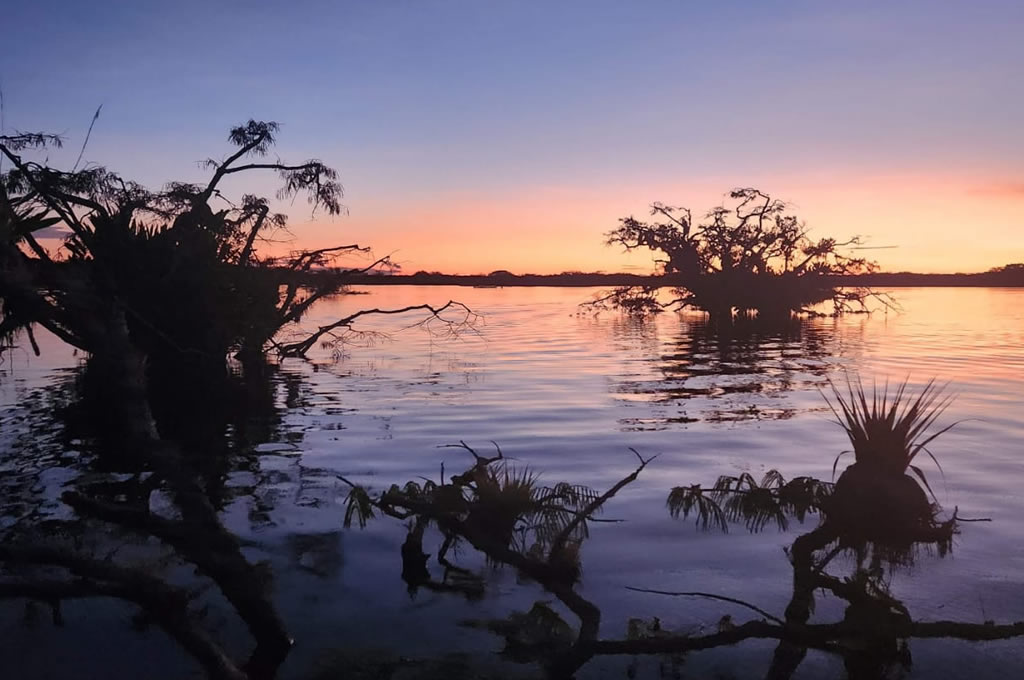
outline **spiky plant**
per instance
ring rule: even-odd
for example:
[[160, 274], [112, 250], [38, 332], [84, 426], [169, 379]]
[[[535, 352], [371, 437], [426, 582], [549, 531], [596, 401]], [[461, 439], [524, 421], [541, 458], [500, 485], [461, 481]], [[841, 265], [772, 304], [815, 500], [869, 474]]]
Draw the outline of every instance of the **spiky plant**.
[[476, 464], [462, 474], [454, 475], [449, 483], [436, 484], [429, 480], [421, 484], [410, 480], [404, 487], [394, 486], [374, 497], [363, 487], [352, 485], [348, 496], [344, 522], [346, 528], [356, 523], [362, 528], [374, 515], [374, 508], [390, 509], [406, 515], [419, 513], [430, 521], [437, 522], [443, 518], [452, 519], [482, 531], [518, 552], [532, 551], [546, 557], [563, 532], [570, 528], [567, 543], [578, 543], [588, 536], [587, 522], [574, 522], [581, 515], [599, 515], [601, 507], [590, 507], [600, 495], [589, 487], [562, 482], [550, 487], [541, 484], [539, 476], [529, 468], [511, 466], [502, 458], [478, 458]]
[[[953, 400], [953, 396], [946, 392], [946, 385], [938, 385], [932, 378], [916, 397], [908, 392], [908, 380], [904, 380], [891, 395], [887, 381], [881, 392], [874, 386], [869, 399], [861, 380], [847, 381], [846, 394], [830, 381], [836, 403], [824, 396], [838, 423], [845, 431], [851, 442], [856, 462], [861, 472], [888, 478], [905, 475], [908, 469], [931, 491], [924, 472], [912, 462], [923, 450], [942, 472], [941, 466], [926, 446], [957, 424], [951, 424], [930, 434], [928, 431]], [[841, 453], [833, 463], [833, 476], [839, 460]]]

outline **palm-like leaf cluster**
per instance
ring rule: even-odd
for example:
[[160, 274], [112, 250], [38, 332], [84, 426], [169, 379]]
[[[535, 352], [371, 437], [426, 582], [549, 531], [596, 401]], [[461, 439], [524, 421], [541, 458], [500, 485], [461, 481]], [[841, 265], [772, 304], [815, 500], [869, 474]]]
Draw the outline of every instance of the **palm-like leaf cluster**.
[[[349, 527], [355, 520], [362, 528], [373, 515], [374, 506], [381, 508], [385, 514], [422, 517], [442, 528], [451, 521], [470, 526], [500, 540], [519, 553], [547, 557], [560, 535], [600, 497], [591, 487], [562, 482], [550, 487], [541, 484], [538, 475], [528, 468], [511, 467], [504, 459], [481, 459], [468, 471], [452, 477], [450, 482], [438, 484], [430, 479], [421, 484], [411, 480], [403, 486], [394, 485], [375, 498], [363, 487], [353, 486], [348, 495], [344, 526]], [[587, 522], [575, 523], [567, 537], [570, 543], [578, 543], [587, 536]], [[598, 506], [590, 511], [594, 515], [601, 510]]]
[[703, 488], [698, 484], [673, 488], [667, 499], [668, 510], [673, 517], [686, 519], [693, 513], [697, 527], [706, 531], [716, 527], [727, 533], [729, 522], [742, 522], [750, 532], [758, 532], [773, 523], [781, 530], [788, 529], [790, 516], [802, 522], [808, 514], [820, 512], [823, 505], [831, 495], [834, 485], [808, 477], [796, 477], [787, 482], [777, 470], [769, 470], [759, 483], [748, 472], [737, 476], [721, 476], [712, 489]]
[[[953, 396], [946, 393], [944, 385], [937, 385], [933, 378], [915, 398], [908, 393], [908, 380], [903, 381], [891, 395], [888, 384], [880, 391], [874, 387], [869, 400], [861, 381], [847, 382], [846, 395], [833, 384], [832, 388], [836, 403], [825, 397], [838, 423], [850, 439], [857, 464], [880, 476], [902, 476], [909, 468], [931, 492], [925, 474], [912, 462], [923, 450], [942, 471], [939, 463], [926, 447], [933, 440], [953, 427], [954, 423], [932, 433], [927, 432], [952, 401]], [[838, 462], [838, 456], [832, 470]]]

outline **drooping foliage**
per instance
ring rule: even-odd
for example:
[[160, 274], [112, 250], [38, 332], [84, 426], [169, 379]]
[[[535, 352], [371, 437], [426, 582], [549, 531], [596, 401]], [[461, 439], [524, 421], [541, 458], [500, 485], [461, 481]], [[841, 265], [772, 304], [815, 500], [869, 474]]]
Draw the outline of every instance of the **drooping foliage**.
[[510, 553], [539, 565], [552, 566], [567, 570], [566, 575], [577, 572], [577, 548], [587, 535], [587, 520], [600, 511], [604, 499], [590, 487], [562, 482], [552, 486], [543, 485], [535, 474], [527, 468], [516, 468], [510, 465], [499, 450], [495, 457], [481, 457], [471, 448], [461, 442], [458, 446], [475, 455], [475, 464], [465, 471], [439, 483], [432, 480], [410, 481], [403, 486], [394, 485], [375, 496], [363, 487], [352, 484], [348, 497], [344, 521], [346, 528], [355, 522], [362, 526], [379, 511], [386, 515], [403, 518], [414, 516], [440, 529], [446, 540], [438, 559], [443, 560], [449, 548], [464, 539], [481, 549], [491, 560]]
[[715, 527], [727, 532], [729, 522], [742, 522], [750, 532], [759, 532], [771, 523], [781, 530], [788, 529], [789, 516], [803, 522], [807, 514], [819, 514], [833, 491], [833, 484], [807, 477], [796, 477], [787, 482], [777, 470], [769, 470], [759, 484], [748, 472], [737, 476], [721, 476], [711, 489], [704, 489], [699, 484], [672, 488], [666, 503], [673, 517], [686, 519], [693, 513], [697, 526], [705, 531]]
[[[787, 530], [790, 517], [802, 522], [809, 514], [819, 515], [818, 536], [862, 554], [884, 555], [891, 562], [910, 562], [917, 545], [935, 545], [941, 554], [949, 549], [958, 521], [955, 511], [952, 517], [942, 521], [938, 504], [929, 502], [924, 489], [931, 491], [923, 472], [910, 463], [920, 450], [930, 454], [924, 447], [953, 425], [928, 435], [927, 431], [951, 401], [933, 381], [929, 381], [917, 397], [910, 396], [906, 380], [891, 397], [887, 390], [876, 391], [870, 400], [859, 382], [849, 383], [846, 396], [833, 386], [838, 406], [832, 406], [833, 412], [853, 443], [857, 462], [849, 466], [834, 484], [809, 477], [796, 477], [787, 482], [777, 470], [768, 471], [759, 484], [748, 472], [737, 476], [723, 476], [709, 489], [697, 484], [672, 488], [667, 500], [671, 516], [686, 519], [692, 514], [698, 528], [727, 530], [731, 522], [743, 523], [752, 533], [771, 525]], [[912, 471], [925, 489], [905, 472]]]
[[[441, 482], [413, 482], [376, 493], [350, 483], [348, 524], [377, 512], [409, 522], [409, 533], [402, 547], [403, 579], [437, 592], [468, 593], [448, 579], [455, 567], [444, 559], [452, 538], [464, 540], [496, 564], [505, 564], [536, 581], [558, 600], [537, 601], [529, 611], [515, 611], [505, 617], [464, 621], [462, 625], [487, 630], [504, 638], [503, 656], [511, 661], [540, 664], [547, 678], [569, 678], [597, 655], [633, 655], [627, 674], [634, 675], [644, 655], [664, 655], [660, 670], [675, 673], [691, 652], [735, 645], [752, 638], [777, 642], [766, 677], [792, 678], [810, 649], [839, 656], [852, 677], [889, 677], [889, 671], [911, 668], [909, 641], [916, 637], [944, 637], [970, 640], [1016, 638], [1024, 631], [1021, 623], [924, 622], [913, 618], [907, 606], [893, 595], [894, 566], [909, 564], [915, 555], [912, 547], [869, 541], [832, 521], [832, 503], [838, 485], [803, 476], [788, 480], [772, 469], [759, 482], [749, 474], [721, 477], [713, 488], [683, 487], [672, 490], [668, 509], [677, 518], [696, 514], [698, 527], [725, 529], [729, 522], [743, 522], [752, 533], [774, 524], [785, 530], [790, 519], [819, 514], [821, 524], [796, 538], [785, 550], [792, 567], [792, 595], [784, 611], [779, 614], [728, 594], [690, 590], [675, 591], [626, 586], [627, 591], [719, 602], [730, 608], [715, 627], [697, 632], [665, 629], [658, 618], [629, 619], [624, 639], [602, 638], [602, 610], [578, 591], [579, 553], [575, 553], [572, 571], [557, 563], [559, 552], [527, 548], [509, 537], [500, 518], [518, 517], [517, 531], [528, 532], [536, 525], [537, 503], [572, 488], [556, 507], [581, 521], [592, 521], [595, 510], [638, 475], [648, 461], [602, 495], [585, 490], [591, 501], [574, 500], [579, 488], [563, 484], [544, 489], [530, 472], [512, 472], [501, 455], [487, 459], [461, 443], [475, 458], [474, 466]], [[446, 567], [444, 582], [430, 580], [422, 547], [422, 530], [429, 523], [446, 536], [437, 558]], [[956, 521], [952, 520], [909, 538], [913, 545], [947, 551]], [[843, 606], [839, 620], [811, 621], [817, 600], [827, 597]], [[853, 554], [853, 567], [848, 577], [829, 572], [851, 564], [850, 560], [836, 560], [842, 554]], [[563, 618], [563, 607], [580, 619], [578, 629]], [[736, 611], [755, 612], [756, 619], [734, 620]], [[818, 614], [832, 618], [836, 609], [831, 607]], [[483, 524], [469, 519], [479, 511]], [[571, 527], [558, 522], [561, 534]]]
[[[231, 130], [229, 140], [237, 148], [226, 159], [205, 161], [213, 176], [203, 185], [174, 182], [155, 192], [99, 166], [66, 172], [21, 156], [24, 151], [60, 143], [50, 135], [0, 136], [0, 152], [12, 165], [0, 181], [0, 217], [4, 263], [0, 292], [4, 301], [4, 329], [40, 324], [77, 348], [93, 353], [102, 352], [112, 325], [123, 319], [134, 342], [151, 361], [191, 359], [220, 364], [228, 351], [261, 350], [280, 326], [299, 319], [314, 299], [339, 290], [335, 281], [302, 276], [316, 266], [325, 264], [333, 254], [354, 248], [308, 252], [280, 261], [259, 256], [257, 245], [286, 227], [286, 216], [272, 213], [268, 199], [248, 194], [233, 202], [218, 189], [224, 177], [247, 171], [272, 170], [281, 176], [280, 198], [305, 193], [315, 208], [337, 215], [342, 209], [336, 171], [315, 159], [294, 165], [261, 161], [275, 142], [277, 123], [252, 121]], [[42, 247], [38, 237], [45, 230], [60, 237], [60, 249], [54, 253]]]

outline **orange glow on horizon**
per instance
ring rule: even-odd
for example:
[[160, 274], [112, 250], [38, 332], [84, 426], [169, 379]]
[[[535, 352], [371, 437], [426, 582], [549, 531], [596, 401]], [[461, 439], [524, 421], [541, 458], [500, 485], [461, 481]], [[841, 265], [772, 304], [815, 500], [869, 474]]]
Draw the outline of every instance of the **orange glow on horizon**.
[[[350, 216], [328, 222], [296, 223], [292, 231], [299, 236], [291, 247], [321, 247], [353, 240], [372, 247], [376, 256], [390, 253], [406, 274], [421, 270], [458, 274], [478, 274], [504, 268], [515, 273], [551, 274], [565, 271], [650, 272], [653, 268], [651, 253], [623, 253], [619, 248], [604, 246], [603, 237], [625, 215], [644, 216], [651, 201], [687, 205], [696, 215], [719, 203], [731, 183], [711, 179], [654, 185], [603, 187], [537, 187], [510, 195], [463, 196], [453, 194], [414, 204], [391, 201], [352, 201]], [[897, 246], [865, 252], [885, 270], [942, 273], [982, 271], [1008, 263], [1024, 261], [1024, 232], [1019, 217], [1024, 188], [1020, 183], [916, 175], [844, 177], [824, 174], [817, 178], [777, 177], [749, 183], [792, 203], [794, 213], [804, 219], [812, 236], [845, 238], [857, 234], [866, 237], [868, 246]]]

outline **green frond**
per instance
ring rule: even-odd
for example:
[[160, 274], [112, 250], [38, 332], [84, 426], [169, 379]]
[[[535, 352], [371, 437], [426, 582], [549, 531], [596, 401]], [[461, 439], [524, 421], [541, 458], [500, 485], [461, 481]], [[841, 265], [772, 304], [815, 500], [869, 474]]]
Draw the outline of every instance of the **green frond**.
[[787, 482], [778, 470], [769, 470], [759, 486], [750, 475], [745, 473], [737, 477], [721, 476], [710, 491], [697, 485], [673, 488], [667, 501], [671, 516], [687, 518], [690, 513], [696, 513], [697, 525], [705, 530], [712, 526], [726, 527], [729, 522], [742, 522], [751, 533], [759, 532], [772, 523], [780, 530], [787, 530], [790, 516], [803, 521], [807, 514], [819, 512], [823, 503], [832, 493], [833, 485], [808, 477], [799, 477]]
[[589, 486], [570, 484], [566, 482], [560, 482], [552, 488], [545, 487], [539, 488], [536, 497], [537, 502], [542, 504], [553, 503], [559, 503], [573, 510], [583, 510], [599, 497], [598, 492]]
[[538, 476], [528, 468], [516, 469], [502, 462], [488, 467], [478, 472], [475, 477], [475, 496], [472, 501], [477, 506], [514, 517], [530, 512], [534, 505], [538, 487]]
[[807, 514], [820, 512], [822, 506], [832, 494], [834, 488], [833, 484], [804, 476], [795, 478], [782, 484], [778, 489], [777, 496], [780, 507], [783, 511], [795, 517], [799, 521], [803, 522]]
[[731, 494], [735, 490], [739, 488], [740, 478], [736, 477], [723, 475], [717, 479], [709, 495], [717, 502], [721, 502]]

